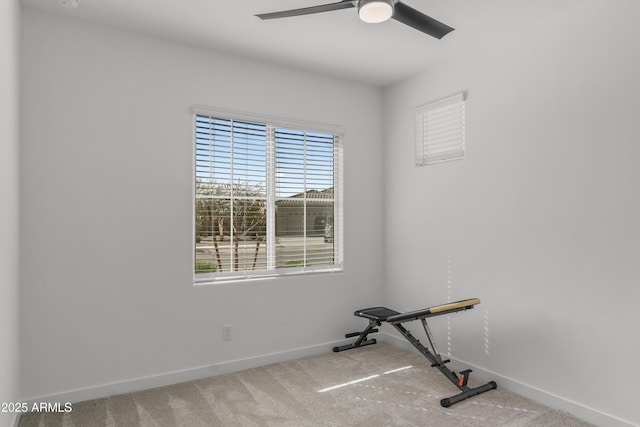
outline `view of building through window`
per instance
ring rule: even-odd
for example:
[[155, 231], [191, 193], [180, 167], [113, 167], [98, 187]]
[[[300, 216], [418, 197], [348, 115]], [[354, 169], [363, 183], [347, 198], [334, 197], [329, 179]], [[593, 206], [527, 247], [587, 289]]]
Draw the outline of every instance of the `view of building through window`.
[[280, 128], [267, 123], [258, 123], [200, 115], [195, 116], [195, 265], [196, 281], [226, 277], [241, 277], [277, 274], [281, 269], [319, 270], [341, 266], [341, 252], [336, 250], [336, 226], [341, 215], [335, 189], [339, 176], [340, 154], [339, 135]]

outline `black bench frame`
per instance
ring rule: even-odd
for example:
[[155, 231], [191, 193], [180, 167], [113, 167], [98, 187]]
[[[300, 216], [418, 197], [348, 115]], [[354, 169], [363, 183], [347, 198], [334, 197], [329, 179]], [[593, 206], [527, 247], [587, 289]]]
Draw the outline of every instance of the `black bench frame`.
[[[368, 335], [379, 331], [377, 327], [381, 326], [382, 322], [387, 322], [405, 337], [415, 348], [431, 362], [431, 366], [436, 368], [459, 389], [460, 393], [441, 400], [441, 406], [447, 407], [474, 396], [497, 388], [496, 381], [491, 381], [478, 387], [472, 388], [467, 385], [472, 370], [468, 369], [460, 372], [459, 376], [445, 365], [451, 360], [443, 360], [436, 347], [425, 318], [446, 314], [449, 314], [474, 308], [474, 305], [479, 303], [480, 299], [470, 299], [405, 313], [401, 313], [385, 307], [374, 307], [356, 311], [353, 315], [368, 319], [369, 323], [363, 331], [345, 334], [345, 338], [357, 337], [353, 343], [332, 348], [334, 352], [338, 352], [351, 349], [374, 344], [378, 341], [374, 338], [368, 339]], [[403, 326], [403, 323], [420, 320], [430, 345], [431, 351], [412, 335], [410, 331]]]

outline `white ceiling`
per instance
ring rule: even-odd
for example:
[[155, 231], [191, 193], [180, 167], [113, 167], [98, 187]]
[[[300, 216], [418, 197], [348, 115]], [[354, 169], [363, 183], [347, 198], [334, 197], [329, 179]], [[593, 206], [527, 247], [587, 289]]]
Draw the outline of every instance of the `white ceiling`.
[[23, 4], [75, 17], [125, 28], [210, 49], [357, 81], [383, 87], [423, 71], [436, 62], [475, 49], [481, 49], [536, 25], [589, 0], [402, 0], [406, 4], [457, 29], [439, 41], [394, 20], [379, 24], [367, 24], [360, 21], [355, 8], [298, 17], [261, 21], [255, 14], [337, 2], [331, 0], [79, 0], [79, 7], [72, 9], [63, 7], [58, 0], [22, 0]]

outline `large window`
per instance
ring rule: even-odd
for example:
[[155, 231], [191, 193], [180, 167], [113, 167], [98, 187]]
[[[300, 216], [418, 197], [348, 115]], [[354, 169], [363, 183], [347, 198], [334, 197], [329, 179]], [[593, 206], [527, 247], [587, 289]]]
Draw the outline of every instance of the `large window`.
[[238, 113], [203, 112], [196, 110], [195, 118], [194, 219], [194, 262], [195, 282], [200, 283], [288, 274], [342, 270], [342, 152], [340, 134], [334, 129], [323, 129], [322, 125], [303, 124], [276, 119], [261, 119]]

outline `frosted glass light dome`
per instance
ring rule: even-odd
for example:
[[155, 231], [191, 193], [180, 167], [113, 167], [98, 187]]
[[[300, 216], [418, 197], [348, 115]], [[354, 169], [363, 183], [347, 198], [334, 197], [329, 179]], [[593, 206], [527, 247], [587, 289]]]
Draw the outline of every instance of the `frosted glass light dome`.
[[393, 14], [393, 0], [361, 0], [358, 4], [358, 12], [361, 20], [368, 23], [378, 23], [383, 22], [391, 18]]

